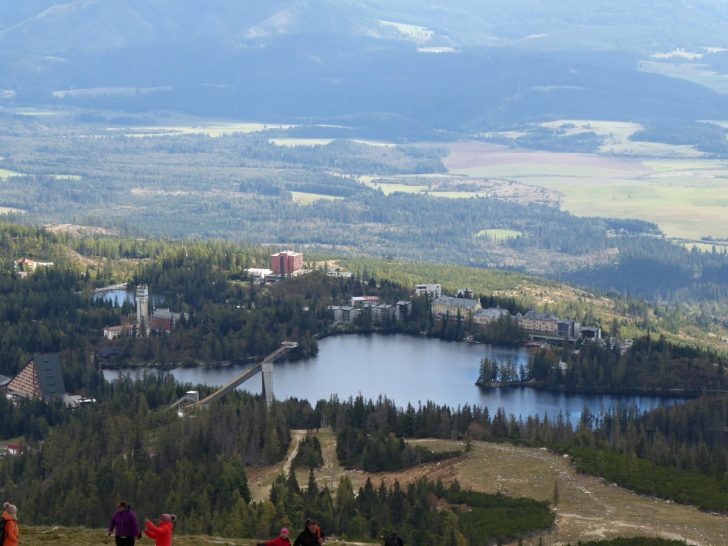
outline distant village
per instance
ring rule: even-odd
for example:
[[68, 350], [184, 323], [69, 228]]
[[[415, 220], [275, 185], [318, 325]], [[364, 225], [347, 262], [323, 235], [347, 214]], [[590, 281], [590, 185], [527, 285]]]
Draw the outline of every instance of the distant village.
[[[473, 298], [472, 290], [466, 289], [459, 290], [456, 296], [444, 296], [440, 284], [419, 284], [414, 287], [414, 295], [428, 298], [433, 316], [436, 320], [453, 321], [461, 321], [475, 328], [482, 328], [504, 317], [510, 317], [534, 340], [568, 341], [573, 342], [581, 338], [596, 340], [601, 339], [601, 329], [593, 326], [584, 326], [573, 320], [560, 318], [551, 314], [544, 314], [531, 310], [523, 314], [519, 313], [513, 315], [505, 308], [482, 308], [480, 300]], [[373, 323], [384, 323], [391, 320], [399, 321], [404, 320], [412, 306], [412, 301], [398, 301], [392, 304], [382, 303], [377, 296], [351, 297], [348, 305], [328, 307], [329, 315], [334, 324], [341, 323], [353, 324], [361, 320], [365, 314], [370, 317]]]
[[[439, 321], [460, 321], [467, 325], [467, 330], [475, 331], [508, 316], [525, 331], [532, 340], [574, 342], [580, 339], [601, 340], [601, 330], [597, 327], [582, 325], [576, 321], [534, 311], [512, 314], [506, 309], [496, 307], [482, 308], [480, 300], [473, 297], [472, 290], [462, 289], [452, 296], [444, 295], [440, 284], [416, 284], [413, 289], [413, 296], [427, 298], [433, 317]], [[35, 354], [14, 377], [0, 376], [0, 390], [11, 400], [30, 398], [51, 402], [60, 400], [69, 407], [75, 407], [95, 401], [66, 393], [58, 353]], [[412, 310], [412, 301], [382, 302], [378, 296], [364, 295], [351, 297], [345, 304], [328, 306], [327, 311], [332, 327], [354, 326], [369, 322], [373, 325], [382, 325], [405, 321]], [[187, 320], [186, 314], [159, 307], [150, 312], [150, 293], [148, 285], [137, 285], [134, 292], [136, 313], [134, 319], [119, 325], [108, 326], [103, 329], [103, 338], [113, 340], [120, 336], [144, 337], [153, 333], [171, 333], [181, 320]], [[308, 273], [303, 267], [303, 253], [288, 250], [272, 254], [270, 260], [270, 269], [246, 269], [249, 278], [263, 284], [279, 282], [285, 278]], [[42, 267], [52, 267], [52, 262], [38, 262], [24, 258], [15, 262], [16, 272], [23, 277]], [[353, 273], [337, 269], [327, 271], [327, 276], [351, 278]], [[112, 289], [126, 289], [125, 284], [98, 290], [97, 293]]]
[[171, 333], [172, 331], [182, 318], [187, 318], [185, 314], [173, 312], [168, 308], [156, 308], [150, 315], [149, 306], [149, 287], [146, 285], [137, 285], [135, 294], [136, 314], [136, 321], [113, 326], [108, 326], [104, 328], [103, 334], [106, 339], [111, 340], [123, 335], [138, 337], [148, 336], [151, 332], [164, 333]]

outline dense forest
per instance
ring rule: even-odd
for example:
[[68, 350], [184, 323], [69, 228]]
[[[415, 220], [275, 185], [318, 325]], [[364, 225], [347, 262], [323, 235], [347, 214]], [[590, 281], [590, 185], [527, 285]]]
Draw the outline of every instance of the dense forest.
[[[316, 350], [315, 335], [328, 327], [327, 304], [343, 304], [352, 295], [377, 295], [387, 302], [408, 297], [409, 287], [370, 274], [334, 279], [319, 272], [290, 279], [271, 287], [259, 287], [245, 278], [245, 267], [267, 265], [267, 251], [225, 243], [132, 242], [107, 238], [71, 240], [39, 229], [5, 225], [0, 231], [5, 271], [0, 277], [2, 292], [2, 371], [11, 375], [36, 351], [60, 352], [67, 391], [87, 394], [100, 402], [76, 412], [28, 401], [15, 408], [2, 401], [2, 436], [6, 439], [22, 437], [29, 448], [20, 459], [3, 461], [5, 491], [22, 501], [34, 522], [90, 523], [91, 519], [71, 522], [67, 502], [76, 482], [96, 484], [83, 503], [95, 523], [105, 516], [107, 496], [141, 496], [146, 482], [154, 484], [155, 496], [149, 499], [187, 513], [220, 506], [218, 520], [189, 520], [189, 532], [224, 532], [233, 519], [232, 505], [247, 506], [244, 484], [200, 496], [201, 508], [162, 485], [158, 478], [172, 471], [185, 477], [186, 487], [204, 489], [210, 484], [184, 461], [197, 460], [215, 476], [226, 474], [219, 453], [239, 459], [240, 468], [279, 460], [290, 442], [290, 428], [316, 428], [325, 423], [334, 428], [339, 440], [337, 454], [348, 467], [378, 470], [399, 468], [455, 453], [435, 455], [408, 445], [407, 438], [436, 438], [502, 441], [545, 447], [571, 455], [577, 467], [635, 490], [722, 512], [728, 511], [725, 478], [728, 463], [725, 430], [728, 412], [725, 398], [705, 396], [674, 407], [642, 414], [626, 407], [596, 417], [585, 410], [580, 423], [531, 416], [523, 420], [477, 408], [446, 408], [430, 403], [398, 409], [392, 401], [333, 400], [311, 405], [294, 401], [280, 403], [267, 415], [257, 398], [237, 394], [203, 417], [187, 421], [157, 410], [173, 402], [188, 386], [174, 385], [169, 379], [150, 377], [139, 383], [107, 384], [87, 355], [98, 347], [102, 326], [122, 321], [133, 309], [92, 299], [92, 289], [126, 277], [133, 282], [147, 283], [165, 297], [165, 305], [189, 314], [174, 334], [122, 338], [100, 345], [115, 348], [118, 362], [201, 362], [261, 357], [285, 339], [299, 340], [302, 355]], [[577, 354], [568, 348], [537, 352], [526, 373], [549, 387], [579, 389], [650, 389], [725, 390], [724, 360], [716, 354], [644, 337], [623, 354], [610, 343], [584, 345]], [[426, 297], [412, 298], [412, 310], [401, 330], [443, 336], [460, 335], [469, 326], [463, 321], [433, 322]], [[21, 278], [11, 265], [19, 254], [54, 260], [57, 264]], [[520, 311], [522, 304], [511, 297], [485, 295], [482, 302]], [[95, 458], [86, 465], [62, 464], [66, 453], [83, 460], [87, 453]], [[313, 442], [307, 460], [299, 463], [309, 467], [319, 459]], [[105, 441], [93, 437], [101, 423], [107, 423]], [[511, 377], [522, 372], [506, 367]]]
[[[348, 538], [373, 539], [388, 529], [398, 529], [419, 544], [464, 546], [518, 538], [550, 527], [555, 519], [546, 503], [461, 491], [456, 483], [446, 488], [440, 483], [419, 482], [403, 489], [396, 483], [389, 489], [382, 484], [376, 491], [370, 481], [355, 495], [350, 481], [343, 476], [335, 491], [320, 489], [311, 475], [305, 491], [298, 485], [294, 472], [274, 482], [269, 501], [251, 504], [245, 469], [249, 465], [266, 465], [279, 461], [289, 446], [291, 429], [318, 425], [305, 416], [317, 415], [306, 402], [276, 402], [268, 411], [260, 397], [236, 392], [204, 411], [182, 419], [166, 408], [191, 386], [177, 384], [168, 376], [149, 376], [136, 382], [125, 378], [98, 388], [99, 403], [73, 411], [50, 406], [40, 413], [38, 430], [26, 430], [24, 450], [20, 457], [0, 459], [1, 493], [23, 507], [25, 521], [34, 524], [53, 524], [103, 527], [119, 497], [132, 499], [139, 515], [156, 514], [161, 506], [181, 516], [177, 527], [183, 534], [214, 534], [226, 536], [265, 537], [282, 525], [294, 527], [308, 517], [318, 517], [327, 532]], [[14, 406], [0, 400], [4, 421], [27, 421], [39, 408], [30, 401]], [[453, 506], [443, 512], [438, 498]], [[310, 451], [316, 452], [314, 436]]]
[[[383, 454], [392, 441], [391, 433], [397, 438], [423, 438], [427, 437], [495, 441], [545, 447], [572, 456], [578, 470], [600, 476], [641, 493], [693, 504], [706, 510], [728, 512], [728, 498], [726, 476], [728, 468], [728, 438], [724, 432], [728, 422], [728, 400], [725, 396], [715, 397], [706, 396], [668, 408], [643, 413], [633, 408], [619, 408], [598, 416], [585, 409], [578, 423], [571, 423], [559, 415], [556, 419], [534, 415], [519, 419], [500, 410], [491, 416], [487, 409], [467, 406], [455, 409], [429, 403], [416, 407], [399, 408], [390, 400], [367, 401], [360, 397], [345, 402], [337, 401], [319, 402], [315, 411], [347, 439], [351, 437], [350, 429], [364, 433], [369, 441], [380, 440], [375, 450]], [[373, 450], [369, 443], [366, 451]]]
[[[531, 356], [525, 382], [522, 375], [505, 377], [502, 370], [497, 378], [504, 383], [531, 382], [537, 385], [572, 391], [597, 392], [648, 392], [672, 395], [722, 391], [728, 393], [728, 361], [723, 357], [708, 351], [671, 344], [662, 337], [656, 340], [646, 336], [635, 340], [629, 349], [622, 351], [617, 343], [584, 343], [579, 351], [557, 350], [550, 348], [541, 349]], [[565, 366], [558, 366], [561, 361]]]
[[[0, 150], [4, 159], [0, 206], [27, 213], [17, 218], [24, 222], [55, 222], [94, 226], [135, 237], [197, 238], [299, 245], [331, 253], [349, 255], [360, 253], [398, 259], [506, 268], [571, 281], [591, 288], [684, 305], [700, 301], [703, 320], [725, 318], [727, 256], [722, 253], [700, 255], [662, 238], [657, 225], [642, 221], [576, 217], [559, 209], [555, 200], [537, 204], [530, 193], [517, 200], [477, 185], [488, 181], [463, 180], [443, 174], [445, 150], [435, 145], [375, 146], [352, 140], [331, 140], [308, 146], [280, 145], [281, 130], [250, 134], [238, 133], [212, 138], [203, 134], [173, 133], [164, 138], [136, 138], [121, 131], [74, 123], [47, 126], [37, 120], [11, 120], [6, 131], [0, 133]], [[508, 230], [519, 235], [504, 241], [478, 235], [488, 230]], [[470, 190], [472, 199], [449, 199], [448, 194], [461, 195]], [[86, 138], [101, 131], [105, 138]]]
[[[211, 515], [220, 527], [238, 521], [238, 507], [250, 500], [244, 469], [246, 465], [278, 462], [286, 451], [290, 440], [288, 419], [297, 412], [279, 404], [267, 411], [263, 400], [237, 393], [192, 418], [181, 419], [166, 407], [180, 397], [189, 386], [178, 385], [168, 376], [150, 376], [141, 381], [120, 380], [111, 384], [105, 383], [94, 393], [99, 403], [73, 411], [48, 408], [55, 422], [47, 423], [43, 415], [39, 416], [40, 439], [26, 434], [23, 455], [18, 458], [6, 458], [0, 462], [3, 494], [23, 505], [26, 520], [38, 524], [81, 525], [101, 528], [108, 520], [116, 498], [130, 498], [141, 514], [156, 514], [160, 505], [186, 515], [184, 527], [190, 532], [210, 532]], [[2, 399], [3, 421], [24, 420], [34, 410], [32, 401], [13, 407]]]
[[699, 150], [717, 157], [728, 157], [728, 131], [716, 123], [678, 120], [674, 119], [661, 119], [659, 120], [652, 120], [646, 124], [645, 128], [630, 137], [631, 140], [638, 141], [660, 142], [669, 144], [694, 146]]

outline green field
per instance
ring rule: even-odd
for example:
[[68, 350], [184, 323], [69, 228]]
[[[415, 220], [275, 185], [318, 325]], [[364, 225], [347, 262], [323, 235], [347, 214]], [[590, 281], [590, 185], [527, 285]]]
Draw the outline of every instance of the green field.
[[435, 197], [454, 199], [465, 199], [477, 197], [484, 197], [488, 194], [482, 192], [456, 191], [433, 191], [428, 193], [428, 195]]
[[252, 123], [225, 122], [223, 123], [210, 123], [204, 122], [199, 125], [164, 125], [152, 127], [139, 127], [118, 129], [118, 131], [123, 131], [125, 136], [130, 137], [153, 137], [173, 135], [203, 135], [215, 138], [222, 136], [236, 134], [247, 134], [261, 132], [276, 129], [287, 129], [295, 127], [291, 125]]
[[366, 180], [364, 176], [360, 178], [364, 184], [372, 188], [381, 190], [386, 196], [397, 192], [404, 193], [417, 193], [426, 192], [430, 187], [423, 185], [411, 185], [399, 183], [379, 182], [375, 182], [370, 180]]
[[21, 175], [23, 174], [12, 171], [0, 168], [0, 180], [5, 179], [16, 176], [23, 176]]
[[475, 177], [503, 178], [550, 189], [561, 193], [561, 207], [579, 216], [599, 216], [621, 218], [636, 218], [654, 222], [669, 236], [691, 239], [700, 239], [706, 236], [721, 238], [728, 237], [728, 161], [689, 159], [666, 159], [640, 160], [629, 158], [609, 158], [597, 155], [539, 152], [516, 150], [482, 144], [462, 143], [451, 145], [451, 155], [444, 161], [450, 172]]
[[487, 238], [491, 240], [500, 242], [509, 240], [517, 238], [523, 236], [522, 232], [516, 230], [502, 229], [486, 229], [475, 233], [474, 237], [483, 237]]
[[303, 205], [309, 205], [321, 200], [338, 200], [343, 197], [321, 194], [310, 193], [304, 192], [299, 192], [293, 191], [291, 192], [294, 202]]
[[276, 145], [285, 147], [312, 146], [320, 146], [329, 144], [334, 140], [329, 138], [273, 138], [268, 140], [269, 142]]
[[58, 175], [53, 175], [52, 178], [56, 180], [61, 180], [78, 181], [82, 179], [82, 177], [77, 175], [71, 175], [62, 174]]

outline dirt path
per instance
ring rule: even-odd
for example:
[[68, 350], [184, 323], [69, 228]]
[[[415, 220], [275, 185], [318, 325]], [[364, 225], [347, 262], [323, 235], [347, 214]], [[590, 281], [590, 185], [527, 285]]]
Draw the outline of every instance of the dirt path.
[[268, 499], [271, 486], [276, 476], [282, 473], [289, 474], [292, 463], [298, 451], [299, 442], [306, 434], [306, 430], [291, 430], [291, 440], [288, 452], [283, 462], [267, 467], [258, 467], [246, 469], [246, 473], [251, 496], [253, 501], [263, 501]]
[[[363, 486], [367, 478], [371, 478], [376, 488], [381, 480], [390, 485], [397, 479], [402, 485], [424, 477], [449, 483], [457, 479], [463, 487], [485, 492], [528, 497], [552, 502], [555, 487], [558, 483], [559, 499], [555, 529], [541, 537], [545, 545], [564, 545], [586, 540], [632, 536], [658, 537], [683, 541], [692, 546], [728, 546], [728, 518], [701, 512], [695, 508], [636, 494], [600, 479], [578, 474], [568, 458], [555, 455], [544, 449], [526, 448], [503, 444], [473, 442], [472, 452], [465, 456], [392, 473], [367, 473], [360, 471], [348, 471], [338, 464], [335, 449], [335, 434], [323, 428], [317, 435], [321, 441], [324, 464], [315, 474], [319, 485], [335, 489], [341, 475], [347, 474], [356, 488]], [[292, 446], [284, 462], [261, 472], [252, 471], [248, 474], [252, 492], [257, 487], [256, 499], [266, 498], [273, 479], [283, 468], [289, 468], [298, 442], [306, 431], [294, 431]], [[463, 449], [462, 442], [438, 440], [419, 440], [415, 442], [435, 449]], [[300, 483], [306, 484], [307, 472], [301, 470], [297, 475]], [[538, 537], [522, 542], [530, 546], [538, 545]]]

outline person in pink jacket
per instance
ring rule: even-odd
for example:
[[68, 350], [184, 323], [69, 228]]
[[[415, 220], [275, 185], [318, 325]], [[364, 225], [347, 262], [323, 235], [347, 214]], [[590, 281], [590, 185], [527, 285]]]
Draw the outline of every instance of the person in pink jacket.
[[161, 514], [158, 526], [149, 520], [146, 521], [144, 535], [155, 540], [155, 546], [172, 546], [173, 528], [173, 522], [176, 521], [176, 516], [168, 514]]
[[259, 543], [258, 546], [290, 546], [289, 532], [287, 528], [283, 527], [280, 531], [280, 535], [271, 541]]

